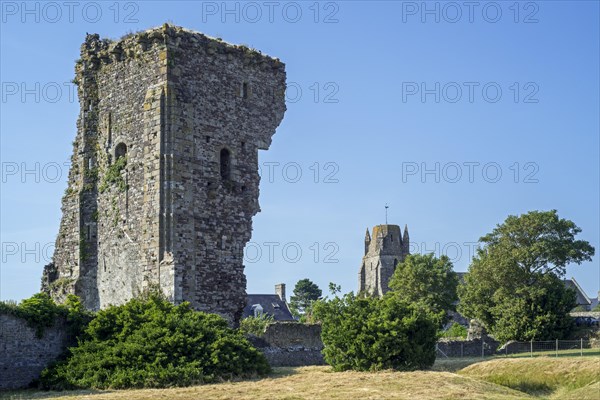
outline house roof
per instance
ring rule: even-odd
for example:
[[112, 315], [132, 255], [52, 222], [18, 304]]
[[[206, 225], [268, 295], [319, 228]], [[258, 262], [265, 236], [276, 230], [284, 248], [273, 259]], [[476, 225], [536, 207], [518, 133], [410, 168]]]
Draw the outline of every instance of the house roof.
[[242, 318], [246, 318], [254, 315], [254, 305], [260, 304], [263, 310], [263, 314], [270, 315], [277, 321], [292, 321], [294, 318], [289, 309], [286, 302], [280, 299], [279, 295], [273, 294], [248, 294], [246, 300], [246, 305], [243, 311]]
[[567, 279], [563, 280], [564, 283], [566, 287], [574, 289], [576, 293], [577, 299], [577, 304], [580, 305], [591, 305], [592, 301], [591, 300], [582, 289], [574, 278], [570, 278], [572, 279]]

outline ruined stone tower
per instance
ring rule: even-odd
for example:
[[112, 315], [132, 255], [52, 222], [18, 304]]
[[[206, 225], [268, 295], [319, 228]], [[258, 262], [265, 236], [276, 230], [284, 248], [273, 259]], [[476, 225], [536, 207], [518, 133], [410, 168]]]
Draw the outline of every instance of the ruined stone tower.
[[52, 264], [45, 268], [42, 287], [60, 301], [70, 292], [81, 297], [86, 307], [93, 310], [125, 302], [151, 285], [159, 287], [174, 303], [189, 301], [195, 309], [221, 314], [232, 322], [237, 320], [245, 304], [246, 286], [242, 250], [251, 237], [252, 218], [259, 210], [258, 150], [268, 150], [273, 135], [285, 112], [285, 67], [280, 61], [243, 46], [234, 46], [199, 33], [166, 25], [162, 27], [130, 35], [116, 41], [100, 39], [98, 35], [87, 35], [76, 65], [76, 81], [81, 109], [78, 121], [68, 187], [62, 202], [63, 214]]
[[404, 233], [402, 237], [400, 227], [396, 225], [378, 225], [373, 228], [371, 236], [367, 228], [365, 239], [365, 254], [363, 258], [359, 273], [359, 284], [358, 293], [363, 292], [369, 295], [377, 296], [381, 296], [389, 290], [388, 283], [398, 263], [403, 261], [405, 257], [409, 254], [409, 238], [408, 229], [405, 225]]

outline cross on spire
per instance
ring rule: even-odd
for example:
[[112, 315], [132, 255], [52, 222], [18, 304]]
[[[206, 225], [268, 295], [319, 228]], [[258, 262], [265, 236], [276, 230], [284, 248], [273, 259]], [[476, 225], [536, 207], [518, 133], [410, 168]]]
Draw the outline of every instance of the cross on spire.
[[387, 226], [388, 222], [388, 209], [389, 207], [387, 203], [385, 205], [385, 223]]

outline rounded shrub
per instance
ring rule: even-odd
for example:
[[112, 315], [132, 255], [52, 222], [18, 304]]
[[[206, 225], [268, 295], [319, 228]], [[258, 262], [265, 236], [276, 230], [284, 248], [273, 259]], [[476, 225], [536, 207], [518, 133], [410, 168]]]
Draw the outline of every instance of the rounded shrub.
[[227, 322], [219, 316], [194, 311], [187, 302], [177, 306], [156, 295], [152, 295], [145, 299], [134, 299], [121, 306], [113, 306], [98, 312], [87, 328], [77, 347], [70, 348], [66, 359], [43, 371], [41, 379], [42, 388], [51, 389], [92, 388], [102, 389], [111, 388], [152, 388], [194, 385], [227, 379], [250, 377], [268, 373], [270, 368], [264, 356], [249, 344], [241, 333], [228, 327]]
[[380, 370], [384, 369], [407, 370], [425, 369], [433, 365], [435, 360], [436, 328], [435, 316], [426, 310], [392, 296], [381, 298], [358, 297], [351, 293], [341, 298], [316, 302], [313, 307], [313, 316], [322, 323], [322, 339], [324, 344], [323, 357], [336, 371], [351, 370]]

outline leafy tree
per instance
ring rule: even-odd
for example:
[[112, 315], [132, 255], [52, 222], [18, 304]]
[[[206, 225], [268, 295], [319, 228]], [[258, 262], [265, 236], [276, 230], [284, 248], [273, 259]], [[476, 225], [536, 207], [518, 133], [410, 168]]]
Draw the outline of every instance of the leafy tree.
[[571, 263], [580, 264], [585, 261], [590, 261], [596, 250], [587, 241], [574, 239], [582, 230], [569, 220], [559, 218], [556, 210], [550, 211], [534, 211], [518, 216], [510, 216], [490, 233], [479, 239], [483, 244], [500, 252], [500, 255], [506, 256], [527, 274], [551, 272], [560, 277], [564, 276], [566, 266]]
[[440, 329], [449, 319], [448, 311], [455, 310], [455, 304], [458, 299], [457, 292], [458, 278], [448, 257], [444, 255], [437, 259], [432, 253], [427, 255], [416, 254], [408, 255], [403, 262], [398, 264], [394, 273], [389, 282], [389, 286], [393, 294], [403, 300], [410, 303], [419, 303], [430, 309], [438, 321]]
[[329, 286], [329, 290], [332, 295], [335, 296], [339, 293], [341, 292], [341, 285], [338, 285], [333, 282], [330, 282], [328, 288]]
[[323, 353], [326, 361], [337, 371], [350, 370], [380, 370], [384, 369], [411, 370], [429, 368], [435, 361], [436, 327], [435, 320], [428, 310], [415, 304], [410, 304], [395, 296], [387, 295], [383, 298], [357, 297], [352, 292], [340, 298], [336, 297], [331, 300], [320, 300], [314, 303], [312, 310], [313, 317], [322, 322], [322, 338], [324, 345]]
[[121, 306], [113, 306], [98, 312], [87, 328], [77, 347], [70, 348], [68, 357], [42, 372], [41, 381], [42, 387], [55, 389], [76, 388], [131, 388], [183, 386], [217, 381], [234, 377], [247, 377], [266, 374], [270, 369], [264, 355], [250, 345], [241, 332], [230, 329], [224, 319], [216, 315], [193, 311], [188, 302], [175, 306], [159, 296], [152, 295], [146, 300], [134, 299]]
[[567, 264], [591, 260], [595, 250], [588, 242], [574, 238], [582, 230], [571, 221], [559, 218], [555, 210], [542, 212], [534, 211], [518, 216], [510, 216], [490, 233], [479, 239], [482, 245], [473, 259], [464, 283], [459, 289], [459, 310], [463, 315], [480, 320], [493, 335], [500, 340], [539, 340], [566, 337], [573, 325], [568, 313], [576, 305], [574, 291], [565, 287], [561, 279], [564, 275]]
[[308, 279], [302, 279], [297, 282], [293, 291], [293, 296], [290, 297], [290, 310], [295, 317], [300, 317], [306, 313], [310, 308], [312, 303], [322, 297], [322, 290], [314, 283]]
[[494, 322], [491, 332], [499, 341], [508, 341], [512, 339], [523, 340], [546, 340], [567, 337], [574, 326], [574, 321], [568, 314], [576, 303], [574, 290], [565, 287], [561, 279], [550, 273], [545, 274], [537, 273], [536, 283], [532, 285], [520, 285], [515, 288], [501, 288], [495, 294], [496, 303], [490, 311]]

